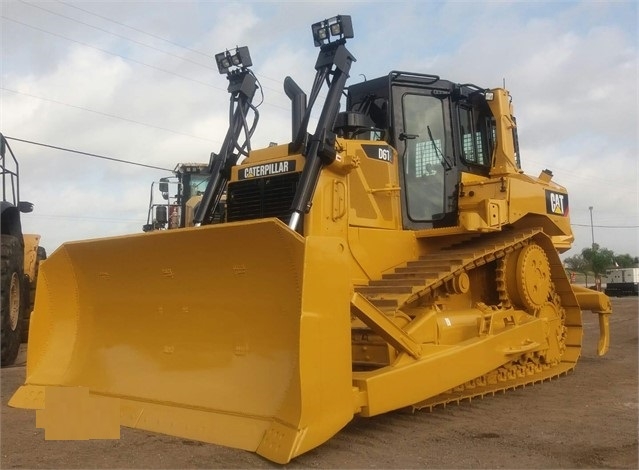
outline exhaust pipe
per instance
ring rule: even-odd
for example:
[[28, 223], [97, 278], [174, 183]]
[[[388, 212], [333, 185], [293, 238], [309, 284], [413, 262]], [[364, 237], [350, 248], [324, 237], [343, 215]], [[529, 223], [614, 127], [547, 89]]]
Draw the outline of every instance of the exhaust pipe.
[[292, 103], [292, 140], [295, 141], [298, 135], [307, 106], [307, 97], [304, 92], [290, 76], [287, 76], [284, 81], [284, 90]]

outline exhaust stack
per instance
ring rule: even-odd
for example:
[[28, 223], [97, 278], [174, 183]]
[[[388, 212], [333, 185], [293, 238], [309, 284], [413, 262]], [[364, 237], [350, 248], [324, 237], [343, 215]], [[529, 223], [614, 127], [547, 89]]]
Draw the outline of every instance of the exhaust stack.
[[284, 81], [284, 90], [291, 101], [292, 107], [292, 140], [295, 140], [301, 127], [302, 122], [307, 106], [307, 96], [304, 92], [290, 76], [287, 76]]

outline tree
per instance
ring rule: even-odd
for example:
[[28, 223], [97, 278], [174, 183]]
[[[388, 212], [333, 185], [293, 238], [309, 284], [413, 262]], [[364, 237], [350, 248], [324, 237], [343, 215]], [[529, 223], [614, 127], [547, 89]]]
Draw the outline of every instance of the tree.
[[639, 258], [630, 256], [629, 254], [625, 254], [621, 255], [614, 255], [614, 263], [615, 267], [624, 268], [628, 268], [637, 267], [639, 264]]
[[601, 275], [605, 274], [607, 270], [614, 266], [614, 254], [610, 249], [600, 248], [598, 244], [593, 244], [592, 248], [584, 248], [582, 251], [583, 258], [590, 264], [590, 269], [593, 273], [596, 280], [600, 280]]
[[566, 268], [571, 271], [585, 275], [586, 285], [588, 284], [588, 275], [590, 271], [590, 266], [588, 261], [584, 258], [582, 254], [578, 254], [571, 257], [566, 258], [564, 261]]
[[601, 248], [598, 244], [593, 244], [592, 248], [584, 248], [580, 254], [565, 259], [564, 262], [566, 269], [573, 272], [583, 274], [588, 286], [588, 276], [591, 272], [595, 277], [595, 281], [600, 284], [602, 275], [606, 274], [607, 270], [618, 267], [623, 268], [634, 267], [639, 266], [639, 258], [628, 254], [620, 255], [615, 255], [613, 251], [605, 248]]

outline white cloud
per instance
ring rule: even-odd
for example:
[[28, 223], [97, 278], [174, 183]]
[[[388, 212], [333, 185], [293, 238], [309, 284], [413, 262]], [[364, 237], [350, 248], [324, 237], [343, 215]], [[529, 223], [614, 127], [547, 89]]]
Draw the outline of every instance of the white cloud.
[[[347, 45], [355, 56], [350, 82], [387, 74], [392, 69], [436, 74], [448, 79], [493, 87], [505, 81], [512, 94], [518, 119], [524, 169], [535, 176], [545, 167], [553, 170], [556, 181], [568, 187], [578, 250], [590, 244], [589, 206], [594, 206], [595, 225], [639, 225], [637, 185], [637, 6], [631, 3], [577, 2], [558, 3], [418, 2], [332, 2], [236, 2], [72, 3], [40, 3], [35, 7], [19, 2], [3, 2], [2, 28], [1, 87], [23, 93], [0, 91], [0, 130], [7, 135], [169, 168], [181, 161], [208, 161], [210, 152], [219, 150], [228, 124], [227, 80], [217, 72], [212, 54], [237, 45], [248, 45], [265, 94], [253, 147], [290, 140], [290, 104], [282, 89], [282, 80], [290, 74], [307, 93], [313, 78], [316, 53], [310, 38], [310, 23], [340, 13], [353, 15], [355, 38]], [[94, 159], [11, 141], [21, 161], [23, 196], [36, 204], [35, 212], [25, 216], [25, 228], [43, 234], [43, 243], [50, 249], [69, 239], [139, 232], [146, 216], [150, 183], [165, 172]], [[595, 228], [599, 243], [618, 252], [639, 254], [638, 230]], [[78, 21], [54, 15], [44, 8]]]

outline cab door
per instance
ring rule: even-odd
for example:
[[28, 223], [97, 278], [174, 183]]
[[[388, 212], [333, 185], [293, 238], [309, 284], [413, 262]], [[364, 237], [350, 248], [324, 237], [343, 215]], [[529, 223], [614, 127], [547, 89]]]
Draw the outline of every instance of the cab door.
[[[403, 87], [393, 87], [394, 119], [396, 126], [396, 145], [400, 158], [401, 177], [404, 190], [402, 194], [402, 207], [405, 228], [421, 228], [441, 226], [448, 213], [455, 212], [454, 198], [455, 186], [453, 175], [453, 152], [450, 125], [448, 99], [447, 94], [437, 95], [434, 90], [424, 89], [413, 90]], [[456, 222], [453, 216], [451, 225]]]

